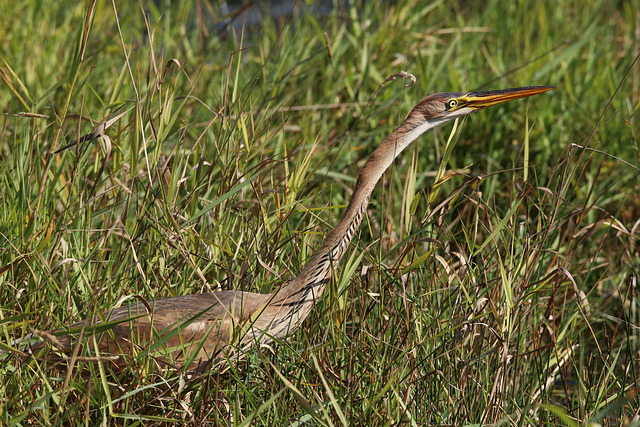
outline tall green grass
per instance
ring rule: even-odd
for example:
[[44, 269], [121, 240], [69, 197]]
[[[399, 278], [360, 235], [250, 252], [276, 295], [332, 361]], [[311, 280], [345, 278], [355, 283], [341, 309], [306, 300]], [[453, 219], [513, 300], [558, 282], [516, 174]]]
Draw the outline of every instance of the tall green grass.
[[[4, 112], [0, 133], [0, 291], [1, 362], [0, 416], [4, 425], [106, 424], [407, 425], [639, 425], [638, 245], [640, 210], [638, 159], [640, 80], [638, 24], [640, 12], [635, 2], [419, 2], [336, 4], [327, 15], [310, 14], [306, 2], [289, 15], [270, 16], [268, 7], [247, 7], [260, 21], [242, 26], [243, 15], [207, 1], [63, 3], [48, 1], [3, 2], [0, 48], [0, 103]], [[366, 221], [323, 298], [298, 332], [286, 340], [251, 352], [247, 359], [196, 378], [178, 369], [157, 369], [152, 359], [137, 359], [121, 374], [110, 373], [108, 364], [78, 360], [61, 367], [36, 358], [23, 359], [9, 349], [14, 340], [35, 332], [55, 330], [113, 307], [127, 297], [157, 298], [226, 289], [268, 292], [295, 275], [342, 212], [359, 169], [375, 147], [422, 97], [433, 92], [502, 88], [537, 84], [558, 86], [554, 92], [479, 112], [456, 126], [446, 125], [423, 137], [398, 158], [374, 193]], [[386, 77], [403, 69], [417, 76], [418, 83], [410, 89], [397, 80], [374, 94]], [[85, 138], [103, 121], [107, 138]]]

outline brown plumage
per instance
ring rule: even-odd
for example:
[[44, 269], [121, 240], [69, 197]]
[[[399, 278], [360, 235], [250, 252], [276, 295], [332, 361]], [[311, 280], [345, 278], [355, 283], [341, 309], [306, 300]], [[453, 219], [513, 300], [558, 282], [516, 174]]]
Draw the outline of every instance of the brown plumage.
[[[360, 173], [349, 204], [342, 218], [295, 278], [286, 282], [273, 294], [261, 294], [239, 291], [226, 291], [158, 299], [143, 303], [139, 301], [104, 314], [108, 322], [120, 322], [106, 331], [96, 334], [97, 353], [90, 338], [85, 340], [88, 354], [95, 356], [112, 355], [116, 367], [124, 366], [125, 357], [148, 353], [161, 360], [196, 367], [207, 361], [222, 360], [225, 355], [233, 357], [253, 344], [267, 342], [275, 338], [282, 338], [295, 330], [307, 316], [321, 295], [334, 267], [338, 265], [364, 217], [369, 199], [376, 184], [398, 154], [422, 133], [445, 122], [495, 104], [544, 92], [554, 88], [544, 86], [510, 89], [501, 91], [466, 93], [441, 93], [426, 97], [415, 106], [398, 128], [389, 135], [372, 154]], [[74, 339], [64, 334], [56, 345], [67, 354], [73, 350]], [[72, 329], [99, 327], [103, 322], [98, 317], [71, 325]], [[41, 348], [44, 344], [38, 343], [33, 347]]]

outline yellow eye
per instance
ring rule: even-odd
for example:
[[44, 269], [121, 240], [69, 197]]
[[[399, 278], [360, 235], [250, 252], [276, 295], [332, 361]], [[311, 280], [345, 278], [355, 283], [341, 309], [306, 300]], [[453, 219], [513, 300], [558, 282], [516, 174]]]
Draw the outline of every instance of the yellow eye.
[[448, 109], [454, 108], [457, 104], [458, 103], [456, 99], [451, 99], [446, 102], [446, 105]]

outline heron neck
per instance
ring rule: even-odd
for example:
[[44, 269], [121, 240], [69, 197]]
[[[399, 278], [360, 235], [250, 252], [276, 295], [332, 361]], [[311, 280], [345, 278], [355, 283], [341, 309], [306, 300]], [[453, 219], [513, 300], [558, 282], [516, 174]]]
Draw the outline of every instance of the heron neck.
[[321, 245], [301, 270], [300, 274], [279, 290], [273, 298], [272, 305], [295, 306], [298, 310], [297, 314], [300, 318], [298, 324], [304, 319], [316, 301], [321, 295], [334, 270], [340, 262], [347, 248], [352, 240], [366, 213], [366, 208], [373, 190], [385, 172], [397, 156], [413, 141], [423, 133], [441, 123], [441, 121], [427, 121], [420, 117], [414, 117], [410, 114], [400, 126], [386, 138], [372, 154], [358, 176], [352, 196], [343, 216], [336, 227], [330, 231]]

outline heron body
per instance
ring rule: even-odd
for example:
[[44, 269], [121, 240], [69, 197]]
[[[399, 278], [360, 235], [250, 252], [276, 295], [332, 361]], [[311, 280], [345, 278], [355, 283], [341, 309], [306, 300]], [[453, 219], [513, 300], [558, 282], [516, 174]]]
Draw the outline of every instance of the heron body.
[[[428, 96], [419, 102], [409, 113], [404, 121], [374, 151], [359, 174], [351, 199], [342, 218], [295, 278], [285, 282], [272, 294], [263, 294], [239, 291], [225, 291], [151, 300], [144, 303], [140, 301], [110, 311], [100, 318], [88, 319], [70, 326], [74, 330], [98, 326], [107, 322], [115, 325], [97, 336], [93, 346], [88, 345], [94, 355], [114, 355], [116, 366], [122, 366], [125, 358], [150, 350], [168, 360], [192, 368], [249, 346], [284, 337], [298, 328], [320, 298], [333, 270], [339, 263], [364, 217], [371, 194], [377, 183], [396, 157], [412, 142], [427, 130], [446, 122], [496, 104], [545, 92], [554, 88], [547, 86], [537, 86], [485, 92], [459, 93], [440, 93]], [[70, 352], [74, 345], [74, 339], [64, 334], [57, 345], [62, 352]]]

